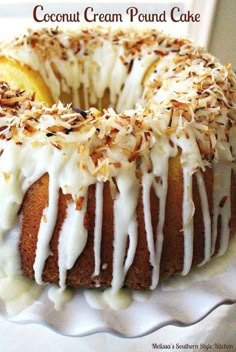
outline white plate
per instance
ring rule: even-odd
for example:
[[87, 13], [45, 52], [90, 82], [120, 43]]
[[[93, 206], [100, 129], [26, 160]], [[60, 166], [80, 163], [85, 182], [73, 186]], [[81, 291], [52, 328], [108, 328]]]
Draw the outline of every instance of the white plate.
[[46, 325], [57, 332], [69, 336], [83, 336], [99, 332], [110, 332], [120, 336], [131, 337], [138, 337], [152, 332], [162, 327], [170, 324], [186, 326], [194, 323], [202, 319], [218, 306], [227, 303], [236, 303], [236, 241], [234, 241], [231, 246], [227, 254], [222, 258], [217, 258], [205, 267], [194, 270], [188, 277], [172, 279], [163, 284], [156, 290], [152, 294], [146, 301], [142, 302], [134, 301], [130, 307], [124, 310], [114, 310], [108, 309], [98, 310], [89, 306], [83, 294], [82, 290], [77, 291], [72, 300], [67, 303], [62, 311], [55, 311], [53, 302], [49, 300], [46, 290], [38, 300], [18, 314], [14, 316], [7, 315], [3, 304], [0, 305], [0, 314], [9, 320], [18, 323], [37, 323]]

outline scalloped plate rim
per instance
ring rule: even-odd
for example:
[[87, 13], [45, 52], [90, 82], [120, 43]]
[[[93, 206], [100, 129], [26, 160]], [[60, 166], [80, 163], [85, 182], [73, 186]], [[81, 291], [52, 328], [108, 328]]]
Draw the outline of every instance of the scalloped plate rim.
[[57, 334], [68, 337], [82, 337], [91, 336], [98, 333], [108, 333], [116, 337], [130, 339], [142, 337], [155, 332], [165, 327], [170, 325], [178, 327], [188, 327], [194, 325], [198, 323], [204, 319], [216, 309], [223, 305], [231, 305], [236, 303], [236, 297], [235, 300], [229, 299], [224, 299], [209, 309], [205, 314], [194, 320], [190, 323], [179, 319], [168, 320], [164, 322], [158, 324], [142, 333], [138, 334], [125, 334], [119, 331], [118, 329], [110, 327], [111, 328], [102, 328], [104, 327], [93, 328], [85, 333], [78, 333], [72, 334], [63, 332], [63, 329], [59, 329], [58, 327], [54, 327], [51, 323], [42, 319], [36, 320], [24, 320], [18, 321], [0, 314], [3, 319], [9, 322], [19, 325], [28, 325], [33, 324], [38, 325], [44, 327]]

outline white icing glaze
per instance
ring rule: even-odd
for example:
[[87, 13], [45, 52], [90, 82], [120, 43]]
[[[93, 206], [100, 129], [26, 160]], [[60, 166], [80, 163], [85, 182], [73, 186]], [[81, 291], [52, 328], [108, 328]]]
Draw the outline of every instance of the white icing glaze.
[[[159, 219], [157, 227], [154, 231], [156, 240], [155, 243], [155, 260], [154, 262], [155, 268], [152, 273], [152, 281], [151, 288], [153, 289], [157, 287], [159, 281], [160, 269], [160, 263], [162, 251], [164, 236], [163, 229], [165, 221], [166, 205], [166, 200], [168, 188], [168, 180], [169, 158], [176, 156], [177, 152], [177, 148], [171, 147], [166, 137], [161, 137], [158, 141], [153, 147], [151, 153], [151, 157], [153, 168], [153, 176], [159, 178], [159, 180], [157, 183], [153, 178], [153, 185], [156, 195], [159, 199]], [[151, 243], [152, 250], [153, 252], [153, 243]]]
[[119, 96], [116, 108], [118, 112], [123, 111], [129, 108], [133, 108], [137, 103], [141, 96], [142, 92], [142, 80], [148, 68], [156, 59], [156, 55], [151, 54], [145, 56], [140, 60], [137, 59], [133, 61], [132, 69], [129, 75], [127, 76], [124, 87]]
[[206, 190], [202, 173], [200, 171], [196, 173], [196, 177], [198, 186], [199, 193], [201, 201], [202, 213], [204, 225], [205, 244], [204, 253], [204, 260], [199, 265], [199, 266], [203, 265], [210, 260], [211, 256], [211, 220], [208, 201], [207, 196]]
[[42, 275], [46, 260], [50, 253], [49, 243], [50, 244], [51, 237], [53, 233], [57, 218], [58, 204], [59, 193], [58, 182], [57, 177], [56, 179], [57, 173], [53, 174], [49, 173], [49, 203], [48, 207], [44, 209], [42, 217], [38, 234], [35, 262], [33, 267], [35, 275], [35, 279], [38, 284], [42, 284], [43, 283], [42, 279]]
[[[122, 172], [116, 179], [117, 184], [119, 191], [119, 196], [114, 202], [114, 236], [113, 267], [112, 287], [115, 293], [122, 287], [127, 272], [133, 260], [137, 243], [137, 229], [136, 210], [138, 199], [138, 183], [135, 174], [135, 168], [134, 165], [126, 173]], [[129, 237], [129, 245], [127, 257], [124, 264], [124, 259], [126, 254], [126, 250], [128, 235]]]
[[96, 184], [96, 192], [95, 197], [96, 201], [95, 218], [94, 239], [94, 259], [95, 261], [94, 276], [99, 275], [100, 271], [101, 263], [101, 240], [102, 236], [103, 210], [103, 192], [104, 184], [100, 182], [99, 182], [97, 183]]
[[66, 249], [67, 253], [67, 257], [66, 266], [68, 270], [72, 268], [74, 265], [76, 260], [82, 252], [86, 244], [87, 240], [87, 230], [84, 225], [84, 219], [87, 208], [87, 190], [85, 190], [85, 196], [82, 209], [78, 211], [78, 210], [75, 209], [75, 205], [74, 204], [72, 209], [71, 209], [74, 214], [72, 215], [73, 219], [73, 221], [68, 221], [72, 227], [74, 228], [69, 230]]
[[4, 301], [7, 314], [11, 315], [15, 315], [21, 311], [35, 302], [40, 296], [43, 290], [43, 286], [37, 285], [34, 281], [24, 277], [21, 275], [6, 276], [4, 273], [0, 272], [0, 298]]
[[192, 176], [190, 173], [191, 171], [187, 168], [183, 168], [183, 178], [184, 178], [183, 182], [184, 186], [183, 197], [183, 207], [182, 211], [183, 221], [184, 246], [184, 263], [183, 268], [182, 275], [186, 275], [190, 270], [192, 264], [193, 252], [193, 218], [195, 210], [193, 201], [192, 188]]
[[72, 290], [68, 289], [58, 288], [59, 287], [55, 285], [51, 285], [48, 290], [48, 297], [54, 304], [54, 306], [55, 310], [59, 311], [63, 309], [66, 303], [70, 301], [72, 299], [73, 295], [73, 294]]
[[143, 291], [130, 290], [122, 288], [116, 293], [111, 289], [101, 290], [103, 289], [88, 289], [84, 291], [84, 295], [87, 302], [92, 308], [100, 310], [110, 308], [110, 309], [119, 310], [128, 308], [134, 301], [139, 302], [144, 302], [150, 298], [152, 294], [153, 290], [141, 290]]
[[67, 270], [69, 270], [74, 266], [75, 262], [79, 256], [82, 252], [86, 244], [87, 240], [87, 231], [83, 225], [87, 202], [85, 199], [83, 207], [80, 211], [75, 209], [75, 205], [72, 201], [68, 203], [67, 210], [67, 215], [62, 227], [60, 234], [58, 248], [58, 254], [59, 278], [59, 283], [60, 287], [65, 288], [66, 284], [66, 276]]
[[111, 289], [102, 290], [100, 289], [90, 289], [84, 291], [84, 295], [87, 302], [92, 308], [99, 309], [103, 309], [110, 308], [115, 310], [119, 310], [128, 308], [131, 304], [133, 301], [132, 293], [130, 290], [124, 289], [120, 289], [119, 291], [115, 292]]
[[148, 173], [144, 175], [142, 179], [143, 199], [144, 219], [146, 235], [148, 248], [150, 255], [150, 263], [152, 267], [153, 276], [155, 277], [157, 275], [158, 271], [158, 267], [156, 261], [155, 249], [154, 240], [153, 230], [151, 217], [150, 200], [150, 192], [153, 181], [153, 175]]

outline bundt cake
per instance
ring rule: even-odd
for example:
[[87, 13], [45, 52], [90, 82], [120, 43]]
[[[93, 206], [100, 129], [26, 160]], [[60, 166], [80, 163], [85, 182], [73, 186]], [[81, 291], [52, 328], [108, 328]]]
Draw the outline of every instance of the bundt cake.
[[74, 31], [55, 29], [29, 30], [26, 34], [0, 46], [0, 160], [1, 228], [0, 263], [7, 275], [20, 271], [40, 284], [44, 282], [59, 283], [60, 287], [113, 287], [115, 291], [122, 287], [138, 289], [155, 288], [160, 280], [179, 273], [186, 275], [193, 265], [204, 265], [216, 254], [222, 255], [227, 249], [230, 237], [236, 228], [235, 158], [236, 154], [236, 78], [229, 64], [224, 66], [202, 48], [194, 46], [189, 40], [172, 38], [154, 30], [113, 30], [97, 27]]

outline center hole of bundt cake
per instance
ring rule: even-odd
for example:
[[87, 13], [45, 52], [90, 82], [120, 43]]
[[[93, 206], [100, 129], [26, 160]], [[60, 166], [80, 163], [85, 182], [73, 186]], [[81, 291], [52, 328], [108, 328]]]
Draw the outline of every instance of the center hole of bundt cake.
[[[64, 91], [61, 84], [61, 89], [60, 100], [65, 104], [72, 103], [74, 107], [77, 107], [83, 110], [87, 110], [91, 107], [94, 107], [101, 111], [104, 109], [113, 108], [118, 113], [131, 109], [135, 109], [137, 105], [146, 105], [151, 96], [152, 90], [150, 83], [153, 79], [153, 72], [155, 74], [160, 60], [159, 58], [147, 63], [140, 60], [131, 60], [132, 64], [125, 67], [126, 71], [123, 78], [119, 80], [119, 75], [117, 76], [117, 80], [112, 76], [105, 75], [105, 79], [101, 76], [97, 75], [98, 83], [90, 77], [92, 73], [85, 73], [84, 75], [87, 81], [91, 79], [91, 84], [87, 82], [83, 82], [83, 77], [81, 80], [78, 89], [69, 88], [69, 91]], [[157, 81], [155, 87], [156, 88], [160, 88]], [[102, 80], [100, 84], [98, 76]], [[99, 65], [99, 71], [101, 68]]]
[[[83, 85], [81, 85], [77, 92], [78, 96], [77, 97], [71, 92], [69, 93], [65, 92], [61, 92], [60, 99], [64, 105], [72, 102], [72, 103], [74, 107], [77, 107], [83, 110], [87, 110], [91, 107], [94, 107], [101, 111], [104, 109], [113, 108], [117, 113], [122, 112], [120, 111], [122, 110], [117, 107], [117, 103], [119, 99], [118, 95], [115, 103], [111, 103], [109, 88], [106, 88], [102, 97], [103, 98], [95, 97], [93, 93], [93, 97], [90, 88], [87, 88]], [[127, 103], [125, 107], [127, 109], [133, 109], [135, 106], [135, 104], [130, 105], [127, 100]], [[121, 92], [123, 88], [124, 87], [122, 87]]]
[[[96, 98], [96, 101], [91, 101], [90, 92], [90, 88], [85, 88], [82, 84], [78, 90], [78, 94], [77, 98], [72, 92], [61, 92], [60, 96], [60, 100], [64, 105], [67, 104], [72, 103], [73, 105], [74, 106], [79, 108], [83, 110], [87, 110], [91, 107], [94, 107], [100, 110], [111, 107], [110, 100], [110, 94], [108, 89], [106, 89], [104, 94], [102, 98]], [[111, 106], [114, 108], [116, 107]]]

